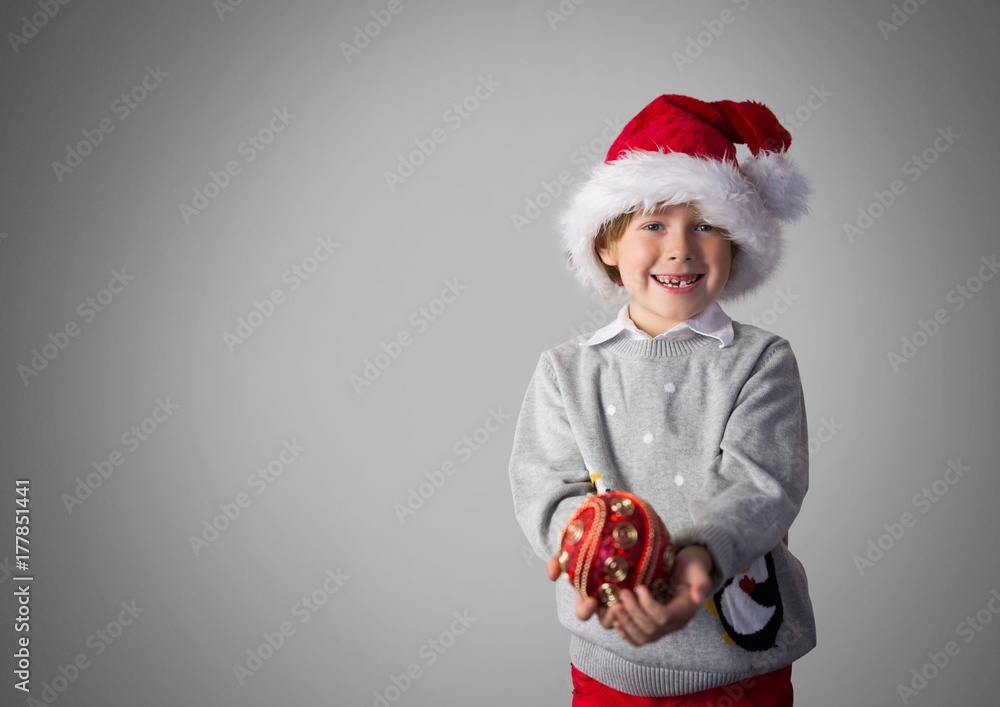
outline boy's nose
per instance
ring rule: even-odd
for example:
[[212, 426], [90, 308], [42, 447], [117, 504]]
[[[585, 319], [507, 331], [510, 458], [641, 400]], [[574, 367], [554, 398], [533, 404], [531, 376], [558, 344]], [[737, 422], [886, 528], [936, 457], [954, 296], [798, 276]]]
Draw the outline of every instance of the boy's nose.
[[687, 235], [677, 235], [667, 240], [664, 250], [664, 254], [672, 261], [685, 261], [693, 259], [694, 255], [692, 243]]

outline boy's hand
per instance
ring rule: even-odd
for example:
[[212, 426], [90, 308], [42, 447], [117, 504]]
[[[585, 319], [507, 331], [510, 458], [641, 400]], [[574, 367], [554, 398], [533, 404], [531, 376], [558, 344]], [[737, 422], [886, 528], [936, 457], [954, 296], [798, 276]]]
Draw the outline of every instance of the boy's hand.
[[[594, 597], [577, 597], [576, 614], [581, 621], [589, 620], [596, 612], [601, 626], [608, 629], [615, 628], [623, 639], [636, 646], [652, 642], [672, 632], [683, 628], [694, 617], [711, 588], [710, 575], [712, 564], [711, 556], [705, 547], [697, 545], [683, 547], [677, 554], [674, 572], [674, 581], [677, 592], [674, 598], [666, 605], [657, 602], [648, 588], [640, 585], [634, 592], [623, 588], [619, 594], [620, 601], [609, 608], [604, 606]], [[557, 554], [546, 561], [550, 580], [557, 581], [561, 574]]]
[[674, 572], [675, 596], [666, 605], [656, 602], [647, 586], [638, 586], [634, 592], [624, 589], [620, 591], [619, 601], [608, 610], [608, 620], [623, 639], [635, 646], [653, 642], [672, 632], [683, 628], [696, 614], [711, 589], [710, 573], [712, 568], [712, 559], [706, 548], [698, 544], [682, 548], [677, 554]]

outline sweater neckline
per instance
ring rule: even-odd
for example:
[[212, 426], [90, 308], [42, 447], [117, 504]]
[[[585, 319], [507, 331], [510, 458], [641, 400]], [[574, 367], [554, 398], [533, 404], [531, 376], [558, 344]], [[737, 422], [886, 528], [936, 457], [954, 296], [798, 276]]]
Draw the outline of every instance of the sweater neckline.
[[670, 339], [629, 339], [622, 331], [605, 344], [608, 349], [617, 355], [627, 358], [656, 358], [688, 355], [707, 346], [713, 342], [718, 343], [718, 339], [700, 334], [682, 340]]

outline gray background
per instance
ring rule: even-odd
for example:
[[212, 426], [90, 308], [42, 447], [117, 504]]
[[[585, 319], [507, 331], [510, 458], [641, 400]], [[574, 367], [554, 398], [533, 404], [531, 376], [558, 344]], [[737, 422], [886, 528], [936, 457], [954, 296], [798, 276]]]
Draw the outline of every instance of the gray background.
[[[0, 12], [3, 140], [0, 242], [3, 475], [0, 502], [3, 703], [25, 704], [12, 676], [14, 478], [31, 479], [32, 695], [57, 682], [57, 705], [372, 705], [377, 692], [408, 705], [569, 705], [567, 635], [556, 623], [552, 588], [514, 521], [506, 470], [516, 415], [539, 352], [609, 319], [609, 310], [582, 293], [567, 272], [554, 227], [565, 191], [519, 231], [512, 221], [564, 170], [582, 180], [581, 146], [601, 142], [607, 119], [625, 121], [659, 93], [763, 101], [793, 130], [792, 154], [816, 185], [811, 215], [788, 232], [789, 254], [781, 271], [759, 295], [726, 310], [789, 338], [799, 359], [814, 438], [810, 490], [789, 541], [809, 572], [820, 645], [793, 668], [799, 705], [903, 704], [898, 688], [932, 675], [909, 705], [997, 704], [1000, 618], [988, 608], [1000, 578], [996, 557], [998, 281], [980, 280], [981, 258], [997, 257], [997, 5], [985, 2], [902, 2], [890, 33], [890, 2], [568, 2], [408, 2], [349, 62], [342, 48], [389, 3], [243, 2], [222, 15], [208, 0], [154, 3], [68, 2], [15, 52], [9, 37], [41, 10], [37, 0], [15, 0]], [[247, 341], [231, 351], [222, 337], [277, 287], [286, 297]], [[178, 209], [231, 160], [242, 170], [188, 225]], [[107, 117], [115, 128], [61, 181], [52, 166]], [[286, 621], [295, 631], [241, 686], [233, 670]], [[394, 190], [384, 176], [437, 128], [446, 139]], [[351, 382], [387, 343], [408, 332], [410, 344], [359, 394]], [[252, 502], [197, 556], [190, 542], [242, 492]], [[125, 461], [70, 513], [64, 498], [117, 449]], [[898, 179], [904, 192], [852, 243], [843, 230]], [[295, 116], [251, 162], [238, 146], [282, 109]], [[89, 322], [77, 309], [122, 269], [135, 279]], [[26, 384], [19, 369], [71, 322], [79, 332]], [[306, 259], [324, 236], [339, 246], [295, 291], [282, 273]], [[153, 413], [158, 398], [179, 406], [137, 449], [121, 437]], [[448, 461], [453, 473], [401, 522], [397, 506]], [[125, 118], [112, 105], [147, 76], [147, 66], [168, 73]], [[949, 316], [904, 365], [889, 361], [939, 308]], [[264, 487], [255, 470], [277, 458], [286, 440], [305, 450]], [[492, 76], [493, 88], [461, 122], [449, 110]], [[934, 162], [913, 182], [907, 162], [927, 149]], [[959, 650], [942, 670], [925, 667], [951, 640]], [[88, 666], [62, 683], [59, 672], [82, 654]], [[913, 521], [898, 540], [887, 534], [907, 511]], [[440, 310], [445, 282], [466, 287]], [[123, 628], [122, 601], [144, 610]], [[305, 611], [301, 599], [315, 593], [325, 604]], [[946, 472], [949, 461], [969, 467], [960, 478]], [[329, 569], [349, 579], [323, 587]], [[953, 290], [971, 279], [972, 300]], [[483, 428], [492, 410], [507, 420]], [[914, 499], [926, 486], [935, 502]]]

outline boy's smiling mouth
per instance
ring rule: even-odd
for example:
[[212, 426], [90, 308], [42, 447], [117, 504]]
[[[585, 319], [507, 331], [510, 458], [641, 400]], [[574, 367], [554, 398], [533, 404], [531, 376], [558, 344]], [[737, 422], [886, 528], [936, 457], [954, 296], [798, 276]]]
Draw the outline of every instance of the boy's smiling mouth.
[[704, 276], [704, 273], [691, 273], [687, 274], [672, 274], [652, 275], [651, 277], [661, 285], [666, 288], [679, 293], [691, 291]]

